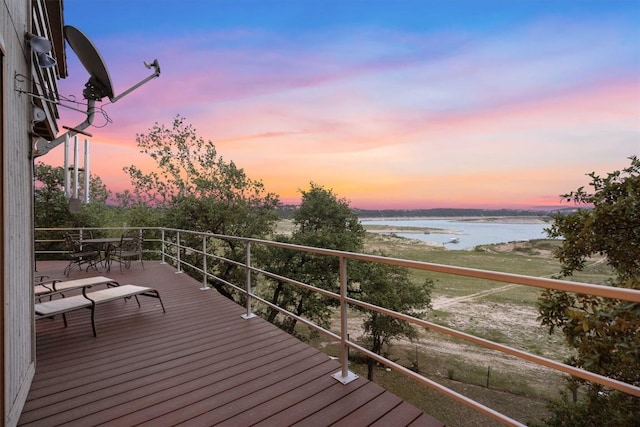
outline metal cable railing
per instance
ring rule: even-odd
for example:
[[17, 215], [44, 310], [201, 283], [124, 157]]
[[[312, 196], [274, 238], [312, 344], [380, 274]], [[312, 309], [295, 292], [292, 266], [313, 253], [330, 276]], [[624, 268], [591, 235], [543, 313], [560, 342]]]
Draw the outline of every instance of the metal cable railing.
[[[349, 339], [347, 331], [348, 311], [349, 306], [357, 306], [405, 321], [420, 327], [434, 331], [531, 362], [567, 374], [600, 384], [640, 398], [640, 387], [482, 338], [352, 298], [347, 295], [348, 271], [347, 262], [351, 260], [392, 265], [412, 269], [516, 284], [546, 289], [552, 289], [640, 303], [640, 290], [582, 283], [438, 264], [296, 245], [279, 242], [167, 228], [141, 228], [145, 234], [157, 234], [155, 238], [144, 241], [157, 243], [154, 252], [159, 253], [163, 262], [173, 264], [180, 273], [186, 268], [202, 276], [203, 289], [208, 289], [210, 279], [231, 287], [245, 296], [247, 311], [243, 317], [248, 318], [255, 316], [252, 310], [254, 303], [262, 304], [286, 316], [290, 316], [322, 334], [340, 342], [340, 356], [341, 370], [332, 376], [345, 384], [358, 377], [347, 369], [349, 349], [353, 349], [502, 423], [506, 425], [524, 425], [515, 420], [365, 348]], [[338, 293], [323, 289], [273, 273], [252, 264], [251, 258], [252, 248], [257, 246], [274, 247], [338, 258], [340, 283]], [[290, 284], [339, 301], [341, 331], [339, 335], [276, 305], [253, 293], [254, 284], [261, 276]], [[231, 282], [210, 272], [208, 267], [210, 259], [242, 268], [247, 272], [245, 285]], [[226, 258], [213, 252], [209, 240], [238, 242], [244, 245], [244, 261], [239, 261]], [[67, 231], [71, 229], [36, 229], [37, 232]], [[95, 229], [123, 232], [123, 228]], [[187, 244], [188, 240], [199, 242], [199, 246]], [[190, 262], [186, 258], [199, 259], [199, 263]]]

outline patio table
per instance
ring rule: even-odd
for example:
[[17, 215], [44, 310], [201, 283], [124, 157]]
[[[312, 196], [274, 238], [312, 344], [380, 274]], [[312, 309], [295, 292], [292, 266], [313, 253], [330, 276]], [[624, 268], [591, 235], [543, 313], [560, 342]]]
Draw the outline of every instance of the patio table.
[[107, 269], [107, 272], [110, 271], [110, 252], [112, 248], [112, 244], [119, 243], [123, 241], [131, 241], [134, 239], [130, 237], [107, 237], [103, 238], [92, 238], [79, 240], [81, 244], [95, 244], [99, 246], [101, 253], [104, 252], [104, 258], [102, 261]]

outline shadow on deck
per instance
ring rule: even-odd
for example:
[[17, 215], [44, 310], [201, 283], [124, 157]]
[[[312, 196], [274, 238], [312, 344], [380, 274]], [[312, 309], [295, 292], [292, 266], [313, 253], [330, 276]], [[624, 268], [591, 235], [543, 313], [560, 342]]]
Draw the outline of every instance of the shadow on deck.
[[[201, 291], [199, 283], [185, 274], [176, 274], [174, 268], [157, 262], [145, 262], [145, 270], [137, 262], [122, 274], [116, 266], [110, 273], [89, 273], [74, 271], [70, 278], [104, 274], [123, 284], [135, 284], [154, 287], [160, 291], [167, 313], [163, 313], [156, 299], [140, 297], [141, 309], [132, 301], [119, 300], [100, 305], [96, 310], [97, 338], [92, 337], [89, 309], [68, 314], [69, 327], [65, 328], [60, 317], [37, 321], [37, 365], [35, 377], [18, 425], [112, 425], [116, 426], [149, 425], [157, 426], [178, 425], [280, 426], [297, 424], [307, 426], [343, 425], [348, 426], [441, 426], [441, 423], [373, 383], [360, 378], [344, 386], [330, 376], [341, 369], [339, 363], [260, 318], [241, 319], [245, 309], [220, 295], [215, 290]], [[38, 273], [60, 278], [67, 262], [38, 262]]]

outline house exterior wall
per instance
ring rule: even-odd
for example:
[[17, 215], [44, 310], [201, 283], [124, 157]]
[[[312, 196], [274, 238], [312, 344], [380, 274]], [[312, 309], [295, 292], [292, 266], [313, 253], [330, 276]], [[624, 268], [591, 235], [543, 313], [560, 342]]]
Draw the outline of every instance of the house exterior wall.
[[[0, 229], [0, 277], [2, 288], [0, 295], [2, 306], [2, 410], [5, 426], [16, 425], [25, 402], [35, 370], [35, 333], [33, 309], [33, 287], [34, 265], [33, 240], [33, 202], [32, 119], [34, 98], [16, 90], [17, 86], [24, 91], [33, 91], [33, 81], [49, 81], [58, 75], [55, 69], [44, 72], [33, 65], [31, 48], [25, 40], [25, 32], [50, 31], [46, 10], [48, 4], [62, 10], [61, 2], [47, 2], [43, 0], [13, 0], [0, 2], [0, 54], [1, 58], [0, 89], [2, 100], [0, 111], [0, 136], [2, 145], [0, 152], [0, 172], [2, 176], [0, 191], [2, 218]], [[57, 110], [54, 105], [48, 112], [50, 116], [48, 126], [51, 131], [57, 131]]]
[[2, 226], [2, 268], [3, 310], [3, 405], [4, 425], [11, 426], [16, 424], [23, 406], [35, 369], [35, 357], [33, 341], [33, 303], [30, 284], [33, 279], [33, 269], [31, 244], [32, 236], [31, 213], [32, 209], [31, 188], [31, 165], [29, 145], [30, 97], [14, 92], [14, 74], [30, 75], [31, 57], [24, 40], [24, 33], [30, 29], [31, 10], [29, 1], [13, 1], [0, 4], [3, 9], [0, 18], [0, 46], [3, 52], [2, 93], [3, 97], [2, 122]]

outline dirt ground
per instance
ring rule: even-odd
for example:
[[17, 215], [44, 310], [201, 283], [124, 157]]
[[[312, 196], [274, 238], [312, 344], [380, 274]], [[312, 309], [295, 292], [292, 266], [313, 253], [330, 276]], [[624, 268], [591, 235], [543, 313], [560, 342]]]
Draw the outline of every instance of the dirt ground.
[[[423, 375], [481, 402], [486, 405], [520, 421], [540, 420], [546, 416], [546, 399], [556, 396], [563, 383], [562, 375], [556, 371], [516, 357], [429, 330], [421, 330], [416, 341], [400, 340], [393, 343], [392, 358], [406, 358], [402, 361], [407, 366], [406, 354], [416, 352], [428, 358], [421, 366], [429, 365]], [[530, 305], [518, 305], [487, 300], [487, 296], [509, 291], [522, 285], [506, 284], [501, 286], [458, 297], [436, 296], [432, 302], [432, 309], [427, 314], [426, 320], [544, 357], [560, 362], [571, 354], [565, 344], [562, 335], [558, 333], [551, 336], [540, 325], [536, 308]], [[495, 425], [493, 421], [472, 411], [465, 416], [455, 419], [450, 425], [464, 426]], [[349, 326], [350, 339], [358, 341], [364, 336], [360, 313], [350, 313]], [[488, 250], [498, 252], [512, 252], [526, 247], [527, 242], [492, 245]], [[482, 372], [491, 372], [491, 391], [483, 385]], [[552, 251], [536, 248], [537, 257], [553, 257]], [[402, 245], [419, 245], [425, 243], [410, 239], [400, 239]], [[331, 330], [336, 332], [340, 330], [339, 320], [335, 320]], [[496, 375], [500, 377], [500, 384], [494, 384]], [[445, 316], [439, 319], [436, 314], [443, 312]], [[393, 236], [383, 236], [394, 241]]]
[[[549, 336], [546, 330], [540, 327], [535, 309], [524, 306], [517, 307], [511, 304], [487, 303], [477, 301], [477, 298], [488, 293], [479, 293], [474, 296], [454, 298], [436, 298], [432, 307], [447, 311], [446, 325], [452, 329], [469, 333], [515, 347], [520, 350], [531, 351], [538, 355], [560, 361], [570, 354], [560, 335]], [[483, 367], [490, 367], [498, 372], [515, 374], [526, 380], [530, 388], [539, 390], [540, 394], [557, 389], [554, 385], [550, 390], [550, 375], [556, 385], [560, 375], [549, 369], [521, 359], [436, 332], [421, 329], [418, 340], [400, 340], [393, 343], [394, 352], [399, 353], [411, 351], [416, 348], [421, 352], [444, 360], [454, 358], [462, 364]], [[352, 340], [359, 341], [364, 335], [361, 316], [356, 313], [350, 313], [349, 324], [349, 334]], [[339, 318], [335, 317], [331, 329], [337, 333], [340, 329]], [[499, 289], [491, 290], [496, 292], [503, 291], [515, 285], [507, 285]], [[445, 377], [448, 372], [436, 372]], [[431, 316], [427, 316], [426, 320], [434, 321]]]
[[[545, 398], [557, 396], [557, 391], [562, 385], [562, 375], [553, 370], [516, 357], [426, 329], [421, 329], [417, 341], [401, 340], [393, 342], [391, 353], [392, 360], [400, 360], [407, 367], [407, 354], [416, 353], [424, 357], [422, 374], [446, 386], [479, 400], [488, 399], [484, 404], [522, 421], [530, 420], [545, 414]], [[436, 296], [432, 302], [432, 309], [427, 313], [426, 320], [493, 341], [557, 361], [563, 361], [570, 353], [559, 334], [551, 336], [540, 325], [536, 308], [530, 305], [517, 305], [486, 300], [487, 296], [509, 291], [521, 285], [507, 284], [468, 295], [457, 297]], [[419, 240], [396, 238], [392, 232], [408, 232], [425, 233], [422, 228], [408, 230], [404, 227], [366, 226], [367, 231], [376, 234], [376, 240], [368, 242], [368, 250], [372, 249], [371, 245], [383, 247], [390, 244], [394, 247], [422, 245], [426, 248], [432, 246]], [[363, 339], [362, 314], [350, 311], [348, 325], [350, 339], [357, 342]], [[492, 385], [491, 391], [482, 385], [483, 378], [465, 378], [466, 371], [489, 372], [504, 383]], [[511, 252], [526, 248], [527, 242], [492, 245], [484, 250], [496, 252]], [[481, 423], [474, 417], [468, 422], [459, 419], [451, 425], [494, 425], [492, 421], [487, 424]], [[551, 250], [536, 248], [536, 257], [553, 257]], [[336, 333], [340, 332], [339, 315], [335, 314], [331, 328]], [[542, 221], [536, 218], [512, 218], [513, 222]], [[291, 224], [284, 223], [279, 228], [280, 232], [286, 231]], [[385, 369], [380, 367], [381, 376], [387, 375]], [[431, 233], [446, 230], [426, 230]], [[492, 221], [484, 217], [481, 221]]]
[[[400, 340], [393, 343], [390, 358], [405, 366], [410, 366], [412, 356], [416, 353], [421, 374], [434, 381], [521, 422], [540, 421], [548, 415], [546, 406], [548, 398], [557, 396], [558, 389], [563, 385], [562, 376], [555, 371], [515, 357], [453, 338], [434, 331], [424, 330], [416, 341]], [[504, 304], [483, 303], [467, 297], [451, 299], [438, 298], [434, 304], [450, 313], [446, 323], [453, 329], [472, 332], [481, 332], [488, 325], [507, 325], [500, 329], [500, 337], [505, 336], [516, 342], [532, 342], [551, 343], [550, 348], [564, 348], [560, 336], [550, 337], [539, 326], [536, 313], [524, 307], [515, 308]], [[380, 365], [374, 377], [382, 386], [394, 392], [449, 425], [461, 427], [496, 426], [501, 424], [446, 397], [436, 397], [437, 393], [409, 382], [390, 378], [394, 373]], [[362, 319], [357, 313], [350, 313], [349, 326], [349, 338], [357, 342], [361, 341], [363, 334]], [[559, 355], [557, 351], [545, 352], [546, 346], [540, 345], [535, 353], [558, 360]], [[339, 320], [337, 315], [331, 327], [334, 332], [339, 333]], [[409, 394], [405, 397], [400, 390], [391, 388], [398, 383]], [[442, 399], [441, 403], [434, 408], [434, 399]], [[444, 414], [438, 414], [439, 408], [443, 408]], [[363, 367], [360, 375], [366, 375]]]

